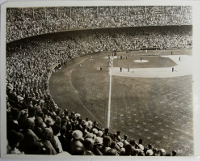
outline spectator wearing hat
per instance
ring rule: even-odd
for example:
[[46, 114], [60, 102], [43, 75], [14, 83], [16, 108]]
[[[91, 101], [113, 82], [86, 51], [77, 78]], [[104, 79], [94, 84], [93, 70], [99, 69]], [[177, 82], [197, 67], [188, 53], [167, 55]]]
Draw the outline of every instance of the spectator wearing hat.
[[75, 113], [75, 118], [78, 120], [81, 116], [79, 113]]
[[41, 142], [44, 146], [46, 150], [46, 154], [53, 155], [57, 154], [56, 150], [55, 150], [50, 141], [52, 140], [53, 136], [52, 130], [48, 128], [44, 128], [46, 129], [43, 129], [42, 135]]
[[102, 137], [103, 135], [103, 131], [99, 130], [97, 134], [98, 137]]
[[97, 136], [98, 132], [99, 131], [95, 128], [93, 128], [92, 131], [95, 136]]
[[154, 154], [152, 149], [148, 149], [146, 152], [146, 156], [153, 156], [153, 154]]
[[94, 155], [92, 151], [93, 150], [94, 140], [91, 138], [86, 138], [83, 143], [86, 150], [84, 151], [84, 155]]
[[74, 132], [73, 130], [72, 137], [73, 137], [70, 143], [70, 150], [71, 154], [73, 154], [75, 150], [76, 149], [82, 147], [84, 147], [81, 141], [85, 140], [83, 138], [83, 133], [79, 130], [75, 130]]
[[166, 154], [166, 153], [165, 149], [160, 149], [160, 156], [165, 156]]
[[111, 138], [108, 136], [104, 136], [103, 139], [103, 145], [101, 149], [102, 154], [105, 155], [108, 150], [112, 148], [110, 148], [111, 142]]
[[88, 132], [84, 137], [84, 139], [89, 138], [93, 139], [94, 140], [96, 136], [92, 133], [90, 133]]
[[94, 140], [93, 153], [96, 155], [103, 155], [100, 150], [102, 148], [103, 144], [103, 138], [99, 137], [96, 137]]
[[124, 156], [125, 154], [125, 148], [121, 148], [119, 151], [120, 156]]
[[24, 153], [20, 151], [17, 147], [19, 146], [19, 142], [20, 142], [22, 141], [24, 137], [22, 133], [18, 132], [17, 132], [14, 130], [10, 130], [7, 135], [8, 141], [10, 147], [9, 154], [24, 154]]

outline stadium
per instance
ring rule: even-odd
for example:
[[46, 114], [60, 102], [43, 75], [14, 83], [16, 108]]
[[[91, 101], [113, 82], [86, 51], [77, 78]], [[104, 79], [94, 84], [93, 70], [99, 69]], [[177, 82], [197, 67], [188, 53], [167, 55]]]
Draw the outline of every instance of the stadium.
[[193, 122], [192, 69], [191, 70], [193, 38], [192, 11], [192, 6], [85, 6], [83, 7], [41, 7], [7, 8], [6, 19], [6, 72], [7, 138], [8, 143], [7, 148], [7, 154], [19, 154], [80, 155], [157, 156], [194, 156]]

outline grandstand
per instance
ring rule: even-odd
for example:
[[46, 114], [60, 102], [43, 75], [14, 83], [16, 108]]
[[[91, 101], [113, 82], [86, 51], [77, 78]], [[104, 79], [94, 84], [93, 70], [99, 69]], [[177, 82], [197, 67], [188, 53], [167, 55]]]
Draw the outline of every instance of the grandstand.
[[99, 6], [101, 7], [95, 6], [97, 7], [55, 7], [23, 8], [7, 8], [6, 21], [7, 31], [7, 42], [18, 40], [23, 38], [28, 37], [49, 33], [53, 33], [65, 30], [71, 30], [103, 28], [135, 27], [154, 26], [163, 26], [186, 25], [192, 25], [192, 6], [126, 6], [107, 6], [109, 7]]
[[[66, 155], [105, 155], [136, 156], [190, 156], [194, 154], [193, 143], [192, 75], [190, 68], [193, 41], [192, 28], [192, 6], [85, 6], [83, 7], [51, 7], [7, 8], [6, 21], [6, 61], [7, 105], [7, 126], [8, 154], [57, 154], [66, 153]], [[97, 70], [98, 66], [102, 70]]]

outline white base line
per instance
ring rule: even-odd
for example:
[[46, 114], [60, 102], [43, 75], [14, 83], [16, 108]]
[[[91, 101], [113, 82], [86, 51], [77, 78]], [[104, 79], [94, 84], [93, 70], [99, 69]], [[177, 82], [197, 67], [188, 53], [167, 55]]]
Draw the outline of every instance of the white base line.
[[107, 126], [109, 129], [110, 125], [110, 114], [111, 100], [111, 93], [112, 79], [112, 72], [111, 74], [112, 71], [110, 67], [110, 78], [109, 91], [109, 95], [108, 108], [108, 113]]
[[108, 107], [108, 114], [107, 118], [108, 116], [107, 121], [107, 126], [109, 129], [110, 125], [110, 115], [111, 101], [111, 94], [112, 80], [112, 71], [113, 63], [113, 59], [111, 58], [112, 61], [111, 66], [109, 69], [110, 78], [109, 89], [109, 94]]

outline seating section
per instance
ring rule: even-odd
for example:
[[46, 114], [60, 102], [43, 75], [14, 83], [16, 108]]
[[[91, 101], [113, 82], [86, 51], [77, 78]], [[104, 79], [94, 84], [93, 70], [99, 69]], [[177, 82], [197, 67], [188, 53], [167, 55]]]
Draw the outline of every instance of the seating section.
[[192, 25], [192, 6], [99, 6], [89, 7], [57, 7], [19, 8], [7, 8], [6, 21], [6, 28], [7, 26], [6, 34], [6, 38], [7, 42], [13, 41], [28, 37], [49, 33], [53, 33], [65, 30], [91, 29], [102, 28], [109, 28], [132, 27], [157, 26], [191, 25]]

